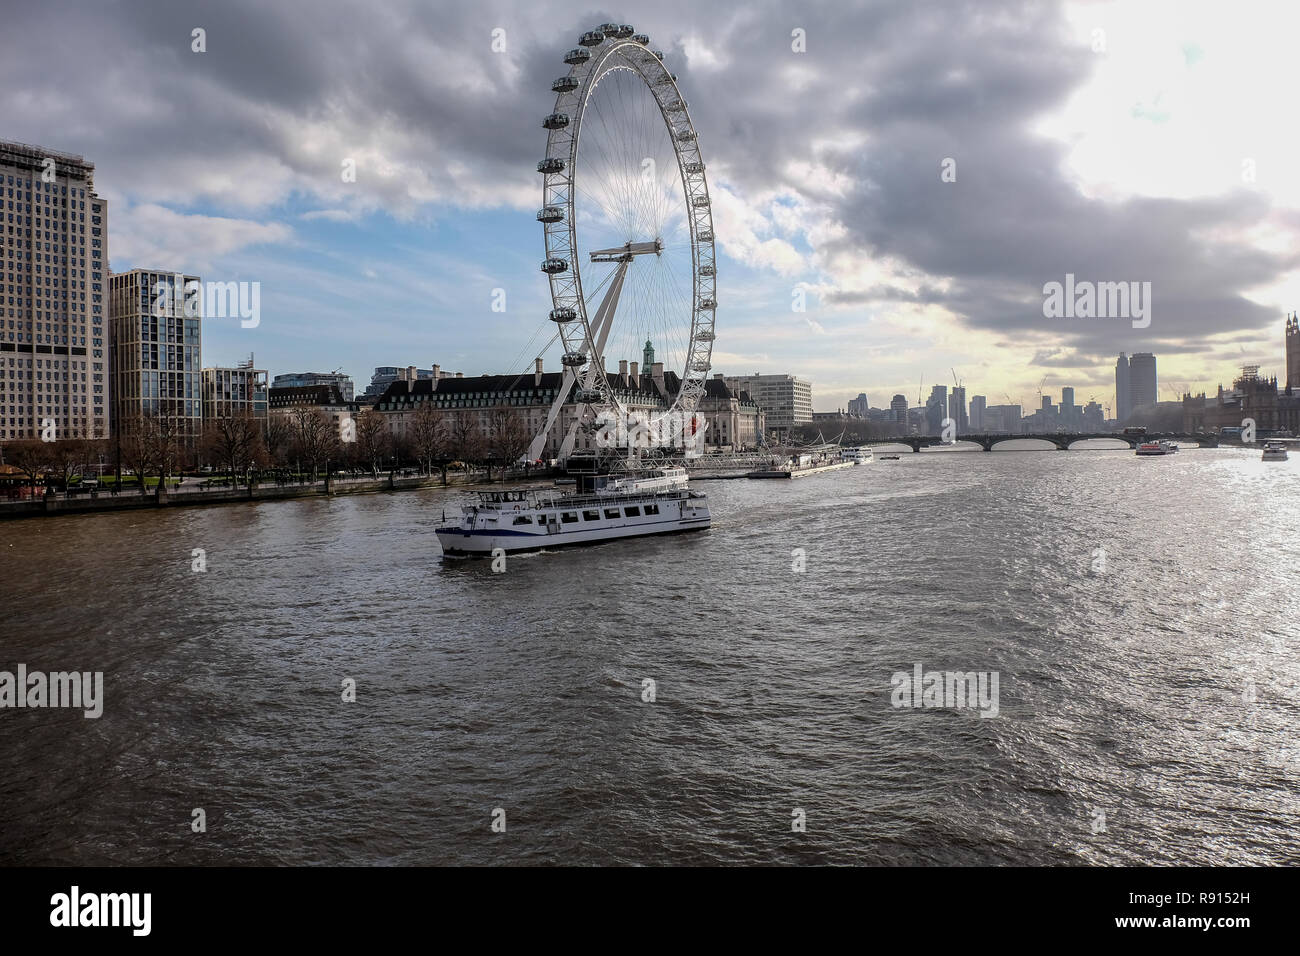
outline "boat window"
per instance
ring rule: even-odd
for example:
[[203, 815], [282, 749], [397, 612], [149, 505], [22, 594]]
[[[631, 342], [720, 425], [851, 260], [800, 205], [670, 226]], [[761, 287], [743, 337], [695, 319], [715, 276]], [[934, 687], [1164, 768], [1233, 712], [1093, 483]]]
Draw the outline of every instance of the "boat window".
[[587, 521], [596, 521], [600, 520], [600, 514], [599, 510], [593, 510], [585, 510], [583, 513], [583, 519]]
[[526, 524], [531, 525], [533, 521], [532, 517], [527, 515], [521, 515], [514, 518], [513, 525], [522, 525]]
[[655, 515], [659, 514], [659, 509], [657, 505], [651, 504], [645, 506], [644, 511], [646, 515]]
[[624, 512], [627, 517], [636, 517], [640, 515], [640, 509], [636, 506], [629, 506], [624, 509]]
[[604, 510], [604, 514], [607, 519], [616, 519], [620, 517], [620, 511], [616, 508], [608, 508]]
[[573, 523], [578, 521], [578, 516], [577, 512], [564, 512], [561, 516], [562, 523]]

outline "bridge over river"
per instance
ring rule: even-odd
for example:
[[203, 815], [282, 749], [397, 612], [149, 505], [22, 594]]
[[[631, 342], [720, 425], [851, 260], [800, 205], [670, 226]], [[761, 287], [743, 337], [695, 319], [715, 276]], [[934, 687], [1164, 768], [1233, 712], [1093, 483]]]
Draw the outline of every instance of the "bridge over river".
[[865, 445], [905, 445], [911, 447], [913, 452], [919, 452], [925, 447], [967, 443], [979, 445], [985, 452], [992, 451], [999, 444], [1010, 441], [1037, 440], [1051, 443], [1059, 450], [1066, 451], [1079, 442], [1100, 439], [1108, 439], [1124, 442], [1134, 449], [1141, 442], [1163, 440], [1179, 442], [1194, 442], [1200, 447], [1218, 447], [1218, 438], [1213, 435], [1184, 433], [1149, 433], [1143, 436], [1128, 436], [1116, 433], [1043, 433], [1021, 434], [969, 434], [957, 436], [953, 443], [945, 442], [941, 436], [901, 436], [892, 438], [872, 439], [859, 443]]

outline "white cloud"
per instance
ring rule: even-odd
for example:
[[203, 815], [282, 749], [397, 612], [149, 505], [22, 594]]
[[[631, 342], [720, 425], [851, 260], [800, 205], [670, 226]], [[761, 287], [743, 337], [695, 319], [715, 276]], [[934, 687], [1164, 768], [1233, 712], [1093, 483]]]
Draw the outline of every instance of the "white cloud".
[[117, 271], [140, 267], [166, 269], [202, 274], [211, 270], [212, 264], [221, 258], [249, 247], [292, 242], [294, 235], [292, 229], [281, 223], [262, 223], [249, 220], [180, 213], [153, 202], [122, 208], [110, 205], [110, 264]]

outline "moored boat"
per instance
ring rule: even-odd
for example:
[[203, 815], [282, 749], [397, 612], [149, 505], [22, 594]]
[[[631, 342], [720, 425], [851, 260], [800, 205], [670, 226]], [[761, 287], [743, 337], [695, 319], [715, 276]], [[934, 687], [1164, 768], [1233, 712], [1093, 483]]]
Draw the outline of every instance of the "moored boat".
[[1284, 461], [1288, 460], [1288, 451], [1286, 445], [1279, 441], [1267, 441], [1264, 446], [1262, 456], [1262, 461]]
[[712, 523], [706, 494], [689, 491], [684, 467], [665, 467], [636, 476], [582, 475], [576, 491], [570, 493], [530, 490], [479, 492], [477, 503], [464, 505], [460, 522], [435, 529], [445, 555], [490, 557], [494, 552], [513, 553], [597, 543], [614, 539], [708, 529]]

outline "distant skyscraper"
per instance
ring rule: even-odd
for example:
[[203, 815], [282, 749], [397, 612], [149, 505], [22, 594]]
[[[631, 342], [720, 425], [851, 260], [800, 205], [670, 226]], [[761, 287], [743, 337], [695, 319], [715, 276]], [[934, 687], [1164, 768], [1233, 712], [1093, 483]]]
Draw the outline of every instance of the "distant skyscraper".
[[985, 396], [979, 395], [975, 395], [970, 400], [969, 426], [974, 431], [983, 431], [985, 428], [985, 414], [987, 406], [987, 400]]
[[942, 429], [942, 421], [948, 414], [947, 408], [948, 404], [947, 387], [943, 385], [934, 385], [930, 396], [926, 403], [925, 409], [927, 430], [933, 435], [938, 435]]
[[969, 424], [966, 407], [966, 390], [964, 386], [955, 386], [952, 393], [949, 397], [949, 405], [948, 416], [956, 425], [959, 434], [967, 432]]
[[865, 418], [869, 410], [868, 400], [865, 393], [860, 393], [856, 399], [849, 400], [847, 407], [847, 414]]
[[1286, 349], [1286, 388], [1300, 389], [1300, 321], [1298, 321], [1296, 313], [1292, 313], [1287, 320], [1285, 337]]
[[0, 194], [7, 206], [8, 221], [0, 235], [0, 317], [0, 440], [37, 438], [49, 434], [55, 439], [109, 437], [107, 202], [94, 194], [94, 165], [79, 156], [12, 142], [0, 142]]
[[901, 394], [895, 394], [892, 399], [890, 404], [891, 414], [891, 419], [906, 426], [908, 419], [908, 403], [906, 397]]
[[1130, 394], [1130, 365], [1125, 353], [1121, 353], [1116, 364], [1115, 383], [1115, 417], [1121, 424], [1127, 420], [1132, 409]]
[[1129, 385], [1130, 411], [1142, 406], [1153, 405], [1158, 401], [1158, 388], [1156, 358], [1152, 353], [1135, 353], [1130, 360], [1129, 373]]

